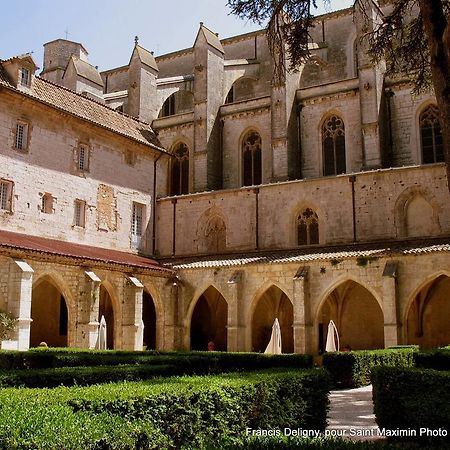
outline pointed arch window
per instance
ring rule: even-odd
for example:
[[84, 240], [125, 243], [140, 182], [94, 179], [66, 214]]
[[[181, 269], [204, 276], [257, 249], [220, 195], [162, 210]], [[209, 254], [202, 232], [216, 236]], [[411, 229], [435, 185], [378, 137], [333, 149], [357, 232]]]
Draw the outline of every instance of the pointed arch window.
[[246, 134], [242, 142], [243, 173], [243, 185], [246, 186], [259, 185], [262, 181], [262, 158], [261, 154], [262, 144], [260, 135], [255, 131], [251, 131]]
[[419, 120], [420, 126], [421, 142], [422, 160], [423, 164], [427, 164], [439, 162], [444, 162], [443, 144], [442, 133], [439, 118], [439, 111], [436, 105], [429, 105], [421, 112]]
[[324, 164], [324, 176], [341, 174], [346, 172], [346, 161], [345, 138], [345, 130], [343, 121], [338, 115], [330, 115], [324, 122], [322, 128], [322, 140]]
[[310, 208], [306, 208], [305, 210], [301, 212], [297, 218], [297, 241], [298, 245], [304, 245], [319, 244], [319, 223], [317, 214]]
[[170, 191], [171, 195], [180, 195], [189, 193], [189, 150], [186, 144], [182, 143], [178, 143], [175, 147], [173, 151], [174, 158], [172, 159], [171, 176], [171, 187]]

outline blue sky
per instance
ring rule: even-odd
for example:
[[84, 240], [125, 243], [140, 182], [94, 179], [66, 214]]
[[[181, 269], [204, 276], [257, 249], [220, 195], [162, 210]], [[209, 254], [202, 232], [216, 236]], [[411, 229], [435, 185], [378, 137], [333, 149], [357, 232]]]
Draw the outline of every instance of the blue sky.
[[[5, 59], [11, 56], [33, 51], [36, 63], [42, 68], [43, 43], [59, 38], [65, 38], [68, 29], [68, 39], [82, 43], [89, 52], [89, 61], [103, 70], [127, 64], [134, 44], [134, 36], [138, 34], [140, 44], [158, 55], [193, 46], [200, 20], [223, 38], [256, 30], [258, 26], [230, 15], [225, 0], [75, 0], [23, 0], [6, 2], [2, 6], [2, 25], [0, 29], [0, 58]], [[351, 5], [354, 0], [331, 0], [332, 10], [341, 9]], [[320, 7], [318, 14], [325, 12], [322, 0], [316, 0]]]

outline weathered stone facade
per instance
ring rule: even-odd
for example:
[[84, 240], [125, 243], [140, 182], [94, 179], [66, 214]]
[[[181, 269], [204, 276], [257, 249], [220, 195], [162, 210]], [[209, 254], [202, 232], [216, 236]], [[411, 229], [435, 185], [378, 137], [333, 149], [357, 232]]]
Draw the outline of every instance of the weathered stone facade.
[[[371, 65], [362, 36], [362, 16], [355, 8], [319, 16], [312, 32], [311, 59], [295, 73], [287, 73], [284, 83], [273, 83], [274, 68], [263, 30], [222, 40], [201, 23], [192, 48], [156, 57], [136, 42], [128, 65], [98, 73], [82, 45], [61, 39], [45, 45], [43, 77], [65, 89], [33, 77], [29, 86], [19, 84], [21, 66], [33, 71], [33, 59], [23, 56], [2, 62], [5, 82], [0, 92], [0, 175], [6, 196], [0, 211], [0, 230], [122, 252], [113, 262], [89, 254], [85, 247], [49, 252], [42, 241], [28, 247], [17, 237], [1, 241], [0, 304], [20, 319], [16, 337], [2, 346], [23, 349], [47, 339], [51, 345], [94, 347], [100, 315], [106, 315], [110, 348], [205, 349], [211, 340], [218, 350], [264, 351], [275, 316], [281, 321], [284, 351], [316, 353], [323, 350], [326, 328], [330, 318], [337, 324], [343, 345], [353, 348], [374, 348], [411, 342], [430, 347], [449, 343], [450, 207], [433, 94], [412, 95], [408, 82], [385, 78], [383, 64]], [[82, 104], [88, 115], [42, 95], [50, 88], [70, 97], [69, 105]], [[158, 259], [160, 266], [127, 259], [137, 253]], [[19, 124], [26, 137], [18, 141]]]

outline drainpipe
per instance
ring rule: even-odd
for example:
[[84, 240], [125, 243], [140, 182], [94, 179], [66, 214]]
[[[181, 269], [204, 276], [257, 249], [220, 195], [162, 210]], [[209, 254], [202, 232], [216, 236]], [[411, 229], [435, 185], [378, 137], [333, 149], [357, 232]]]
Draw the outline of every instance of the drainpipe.
[[259, 188], [254, 188], [253, 191], [255, 194], [255, 249], [258, 250], [259, 248]]
[[153, 162], [153, 203], [152, 226], [152, 255], [156, 254], [155, 253], [156, 247], [156, 203], [157, 205], [156, 198], [156, 189], [157, 185], [156, 170], [158, 160], [162, 157], [162, 152]]
[[301, 179], [302, 177], [302, 147], [301, 126], [301, 112], [304, 106], [303, 104], [297, 104], [296, 110], [297, 120], [298, 139], [299, 159], [298, 177]]
[[177, 200], [175, 197], [173, 200], [172, 198], [173, 210], [173, 222], [172, 227], [173, 225], [172, 234], [172, 256], [175, 256], [176, 250], [176, 208]]
[[356, 177], [355, 175], [351, 175], [350, 177], [349, 175], [349, 181], [351, 184], [352, 205], [352, 211], [353, 231], [353, 242], [357, 242], [356, 220], [356, 216], [355, 197], [355, 187]]

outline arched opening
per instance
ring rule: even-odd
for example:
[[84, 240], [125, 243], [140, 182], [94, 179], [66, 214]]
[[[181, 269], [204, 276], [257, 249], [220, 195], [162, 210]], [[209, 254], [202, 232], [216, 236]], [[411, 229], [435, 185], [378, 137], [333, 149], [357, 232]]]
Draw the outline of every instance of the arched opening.
[[439, 120], [439, 111], [437, 106], [430, 104], [422, 111], [419, 118], [421, 141], [422, 160], [423, 164], [435, 163], [444, 161], [443, 140], [441, 128]]
[[152, 297], [147, 291], [143, 291], [143, 300], [142, 317], [144, 325], [144, 330], [143, 345], [147, 350], [152, 349], [156, 349], [156, 311], [154, 302]]
[[208, 342], [213, 342], [215, 351], [227, 351], [227, 328], [228, 306], [223, 296], [214, 287], [210, 286], [204, 292], [197, 301], [192, 315], [190, 332], [191, 350], [208, 350]]
[[99, 312], [98, 320], [100, 320], [103, 315], [105, 317], [107, 333], [107, 349], [114, 349], [114, 345], [115, 317], [112, 299], [107, 289], [102, 285], [100, 287]]
[[337, 327], [340, 339], [340, 348], [348, 347], [353, 350], [366, 350], [371, 349], [384, 348], [384, 322], [382, 310], [373, 294], [363, 286], [353, 281], [346, 281], [341, 284], [330, 293], [321, 307], [318, 315], [319, 351], [321, 354], [325, 349], [326, 337], [330, 320], [333, 320]]
[[181, 90], [174, 93], [167, 98], [163, 105], [159, 114], [159, 117], [166, 117], [178, 114], [181, 114], [193, 111], [194, 107], [194, 96], [192, 92], [184, 90]]
[[262, 145], [261, 136], [255, 131], [249, 131], [244, 137], [242, 143], [243, 174], [243, 186], [249, 186], [258, 185], [262, 183]]
[[281, 330], [282, 350], [283, 353], [294, 353], [293, 328], [293, 305], [285, 293], [279, 287], [272, 286], [264, 292], [258, 300], [253, 313], [252, 322], [252, 351], [259, 352], [263, 352], [269, 343], [275, 318], [278, 318]]
[[441, 275], [423, 287], [413, 300], [409, 308], [407, 316], [406, 327], [407, 343], [419, 345], [420, 347], [425, 349], [434, 348], [450, 344], [450, 277]]
[[189, 193], [189, 150], [186, 144], [181, 142], [176, 144], [172, 152], [173, 155], [171, 167], [171, 180], [170, 195], [180, 195]]
[[334, 114], [327, 117], [322, 126], [322, 136], [323, 158], [324, 162], [323, 167], [323, 171], [325, 176], [342, 174], [346, 172], [346, 160], [345, 137], [345, 129], [343, 120], [338, 116]]
[[50, 279], [42, 279], [33, 289], [32, 294], [31, 313], [30, 346], [35, 347], [44, 341], [48, 346], [55, 347], [66, 347], [68, 344], [68, 309], [66, 300], [62, 293]]
[[225, 104], [252, 99], [256, 97], [256, 81], [252, 78], [246, 77], [242, 77], [237, 80], [233, 84], [228, 93], [225, 100]]

